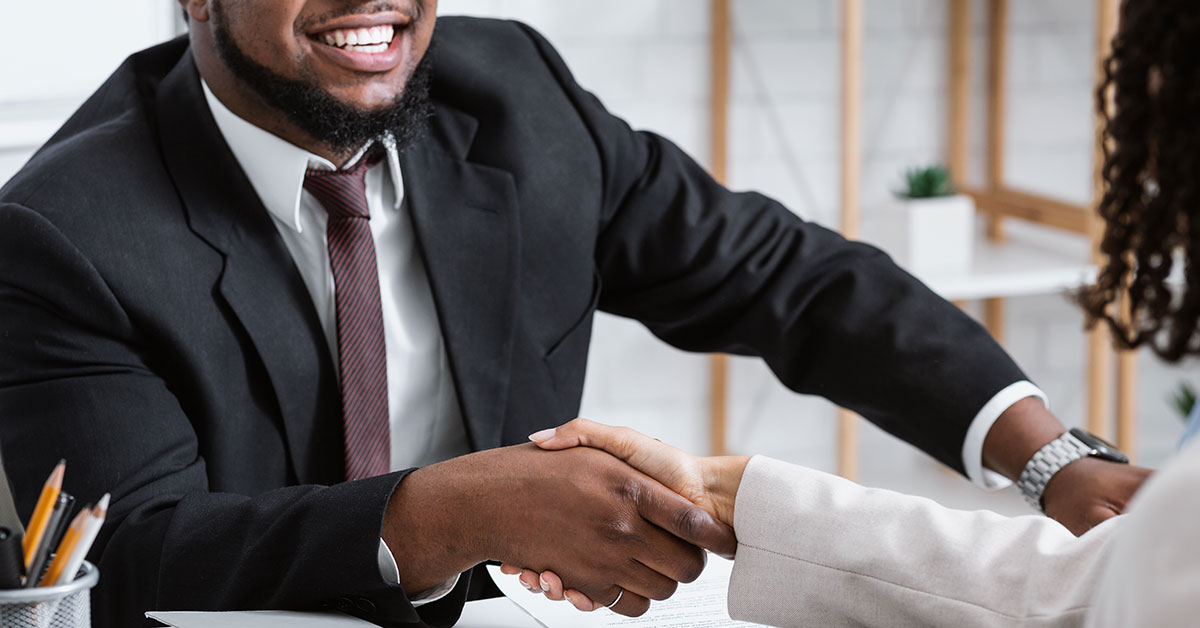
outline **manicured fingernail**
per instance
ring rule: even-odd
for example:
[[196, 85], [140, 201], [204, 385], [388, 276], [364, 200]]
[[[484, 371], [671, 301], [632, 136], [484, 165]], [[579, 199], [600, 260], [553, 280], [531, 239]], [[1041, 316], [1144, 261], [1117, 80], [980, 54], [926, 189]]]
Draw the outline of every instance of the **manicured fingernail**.
[[573, 605], [577, 606], [576, 602], [572, 595], [568, 592], [564, 592], [564, 597]]
[[528, 439], [536, 443], [540, 443], [554, 437], [556, 430], [555, 428], [548, 428], [531, 434]]
[[549, 583], [545, 580], [544, 576], [540, 576], [539, 581], [540, 585], [543, 592], [547, 592], [551, 589]]

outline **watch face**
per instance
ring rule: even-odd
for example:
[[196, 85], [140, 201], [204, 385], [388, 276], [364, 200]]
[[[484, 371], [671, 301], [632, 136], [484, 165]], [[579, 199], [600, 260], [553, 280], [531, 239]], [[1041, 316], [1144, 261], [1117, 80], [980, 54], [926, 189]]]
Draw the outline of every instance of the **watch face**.
[[1130, 463], [1129, 458], [1114, 445], [1095, 435], [1078, 428], [1071, 428], [1070, 433], [1089, 447], [1094, 450], [1093, 456], [1114, 462], [1123, 463]]

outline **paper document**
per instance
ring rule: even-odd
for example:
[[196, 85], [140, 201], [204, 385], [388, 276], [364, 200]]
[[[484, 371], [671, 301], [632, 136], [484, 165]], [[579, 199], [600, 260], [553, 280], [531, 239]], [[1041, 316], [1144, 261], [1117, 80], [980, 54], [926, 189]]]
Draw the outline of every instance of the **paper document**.
[[176, 628], [347, 628], [375, 628], [376, 625], [350, 616], [338, 613], [326, 613], [283, 611], [240, 611], [218, 612], [170, 611], [153, 611], [145, 613], [147, 617]]
[[455, 628], [543, 628], [539, 623], [515, 603], [504, 597], [467, 602], [459, 621], [455, 624]]
[[557, 602], [549, 600], [543, 595], [530, 593], [520, 583], [517, 576], [502, 574], [497, 566], [488, 566], [489, 572], [499, 588], [506, 596], [531, 615], [546, 628], [603, 628], [621, 626], [652, 626], [658, 628], [742, 628], [760, 625], [730, 620], [727, 608], [727, 593], [733, 562], [709, 554], [707, 567], [699, 579], [692, 583], [680, 585], [674, 596], [664, 601], [653, 601], [647, 613], [637, 618], [624, 617], [604, 608], [587, 614], [579, 611], [566, 601]]

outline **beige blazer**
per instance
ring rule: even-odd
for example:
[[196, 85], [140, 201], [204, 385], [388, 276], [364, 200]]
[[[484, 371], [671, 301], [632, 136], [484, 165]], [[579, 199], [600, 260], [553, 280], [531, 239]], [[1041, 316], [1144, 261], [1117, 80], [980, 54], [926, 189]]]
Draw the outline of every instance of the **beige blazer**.
[[986, 511], [967, 512], [945, 508], [928, 499], [863, 487], [834, 476], [759, 456], [750, 460], [737, 497], [734, 522], [739, 544], [729, 592], [729, 608], [732, 618], [778, 626], [983, 627], [1020, 626], [1200, 626], [1200, 449], [1195, 447], [1149, 482], [1125, 516], [1113, 518], [1078, 539], [1055, 521], [1039, 516], [1005, 517]]

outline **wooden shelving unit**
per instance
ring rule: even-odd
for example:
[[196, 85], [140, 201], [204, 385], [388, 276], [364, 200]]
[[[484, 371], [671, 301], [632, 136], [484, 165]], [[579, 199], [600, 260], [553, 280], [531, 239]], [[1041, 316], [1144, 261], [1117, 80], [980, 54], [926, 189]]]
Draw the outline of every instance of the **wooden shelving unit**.
[[[1008, 0], [988, 0], [987, 121], [987, 176], [983, 188], [964, 187], [968, 153], [971, 1], [948, 0], [948, 132], [947, 163], [956, 182], [972, 196], [987, 222], [986, 239], [979, 245], [971, 267], [962, 272], [921, 277], [938, 293], [952, 301], [983, 300], [985, 325], [1001, 343], [1004, 339], [1005, 297], [1061, 292], [1077, 288], [1093, 280], [1100, 258], [1097, 243], [1102, 225], [1093, 210], [1103, 190], [1099, 172], [1102, 150], [1098, 138], [1095, 153], [1095, 197], [1087, 207], [1008, 188], [1003, 167], [1005, 154], [1006, 48], [1009, 9]], [[863, 0], [841, 0], [841, 64], [841, 188], [842, 232], [851, 239], [860, 237], [861, 109], [862, 92]], [[721, 182], [726, 178], [731, 28], [729, 0], [712, 0], [712, 171]], [[1087, 427], [1093, 432], [1108, 437], [1111, 405], [1108, 393], [1114, 352], [1107, 333], [1099, 327], [1089, 335], [1087, 378], [1088, 394]], [[1136, 354], [1124, 351], [1117, 356], [1116, 444], [1129, 453], [1135, 446]], [[1071, 251], [1008, 239], [1004, 221], [1017, 219], [1089, 237], [1093, 251]], [[711, 448], [714, 454], [726, 453], [728, 366], [725, 356], [713, 356], [711, 372]], [[857, 417], [845, 410], [838, 410], [838, 474], [853, 479], [857, 476]], [[1095, 75], [1098, 82], [1116, 25], [1118, 0], [1097, 0], [1096, 53]]]

